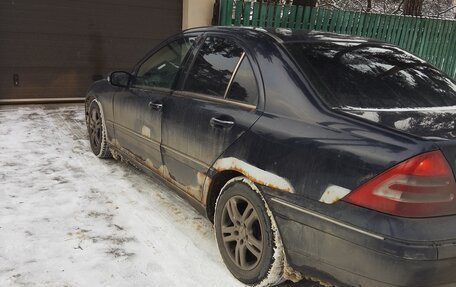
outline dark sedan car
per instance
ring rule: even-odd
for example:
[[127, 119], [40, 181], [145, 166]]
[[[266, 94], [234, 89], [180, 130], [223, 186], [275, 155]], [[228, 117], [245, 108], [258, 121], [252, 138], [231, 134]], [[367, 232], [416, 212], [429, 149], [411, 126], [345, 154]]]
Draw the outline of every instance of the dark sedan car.
[[130, 72], [113, 72], [109, 78], [95, 83], [87, 94], [86, 113], [92, 151], [99, 157], [121, 158], [165, 180], [214, 223], [217, 242], [223, 260], [233, 275], [245, 284], [271, 286], [287, 279], [297, 281], [305, 277], [340, 286], [392, 287], [443, 287], [456, 286], [456, 126], [456, 86], [454, 81], [426, 62], [395, 46], [381, 42], [343, 35], [297, 30], [212, 27], [187, 30], [168, 39], [153, 50]]

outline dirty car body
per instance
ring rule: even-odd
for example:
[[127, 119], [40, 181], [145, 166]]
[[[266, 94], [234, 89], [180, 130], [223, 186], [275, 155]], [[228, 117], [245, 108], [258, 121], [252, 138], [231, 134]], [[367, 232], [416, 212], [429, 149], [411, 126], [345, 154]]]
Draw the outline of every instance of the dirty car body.
[[[290, 269], [319, 280], [340, 286], [388, 287], [393, 286], [454, 286], [456, 281], [456, 217], [453, 185], [456, 168], [455, 111], [456, 86], [453, 81], [431, 66], [394, 46], [376, 41], [340, 35], [297, 30], [234, 28], [193, 28], [170, 38], [151, 51], [129, 74], [123, 74], [125, 84], [114, 86], [107, 80], [96, 82], [88, 92], [87, 99], [95, 99], [101, 104], [109, 147], [112, 153], [165, 180], [212, 221], [217, 196], [226, 182], [239, 175], [245, 176], [258, 186], [274, 216], [282, 239], [287, 263]], [[399, 175], [405, 180], [388, 186], [371, 196], [368, 205], [363, 202], [367, 197], [359, 194], [390, 171], [401, 172], [394, 168], [403, 163], [409, 167], [421, 155], [420, 167], [429, 160], [432, 167], [439, 163], [445, 171], [437, 176], [416, 173], [416, 169]], [[164, 47], [180, 54], [179, 63], [155, 63], [152, 56], [162, 52]], [[148, 76], [146, 66], [153, 66], [172, 79], [168, 82]], [[400, 100], [407, 93], [415, 93], [419, 99], [415, 101]], [[425, 89], [437, 98], [423, 94]], [[386, 202], [377, 208], [378, 199]], [[223, 61], [213, 55], [224, 55]], [[432, 177], [432, 182], [419, 183]], [[437, 210], [427, 210], [435, 204]], [[439, 195], [433, 195], [433, 187]]]

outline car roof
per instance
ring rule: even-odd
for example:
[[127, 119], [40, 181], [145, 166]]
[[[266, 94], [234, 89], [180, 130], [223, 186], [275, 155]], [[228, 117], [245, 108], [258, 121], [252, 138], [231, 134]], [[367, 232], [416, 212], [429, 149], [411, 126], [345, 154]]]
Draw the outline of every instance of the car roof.
[[203, 27], [191, 28], [184, 31], [184, 33], [197, 32], [222, 32], [239, 36], [249, 39], [250, 38], [266, 38], [263, 36], [268, 36], [273, 38], [282, 43], [299, 42], [348, 42], [371, 43], [385, 43], [378, 40], [356, 36], [350, 35], [312, 30], [284, 28], [277, 28], [245, 27], [223, 26], [211, 26], [209, 27]]

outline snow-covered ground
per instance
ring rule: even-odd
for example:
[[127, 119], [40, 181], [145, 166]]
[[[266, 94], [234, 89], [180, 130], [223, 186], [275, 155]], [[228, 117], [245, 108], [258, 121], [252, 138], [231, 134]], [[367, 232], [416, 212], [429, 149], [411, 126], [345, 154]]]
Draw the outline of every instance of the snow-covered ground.
[[[234, 279], [223, 264], [216, 245], [211, 224], [172, 191], [161, 183], [126, 164], [112, 160], [100, 160], [91, 153], [85, 130], [83, 105], [73, 105], [0, 107], [0, 286], [201, 286], [243, 286]], [[299, 286], [312, 286], [302, 282]]]

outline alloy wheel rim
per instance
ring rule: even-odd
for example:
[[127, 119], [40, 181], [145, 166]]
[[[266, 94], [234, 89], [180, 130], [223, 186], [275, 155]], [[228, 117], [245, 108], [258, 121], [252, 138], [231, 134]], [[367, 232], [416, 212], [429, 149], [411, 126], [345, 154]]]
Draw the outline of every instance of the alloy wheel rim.
[[102, 129], [102, 125], [101, 118], [100, 114], [97, 109], [93, 109], [89, 120], [89, 133], [91, 145], [92, 144], [95, 148], [99, 148], [101, 143]]
[[251, 202], [241, 196], [234, 196], [227, 201], [222, 211], [222, 216], [221, 231], [223, 244], [226, 251], [233, 263], [239, 268], [246, 271], [254, 269], [260, 261], [263, 253], [263, 231], [260, 223], [258, 214]]

